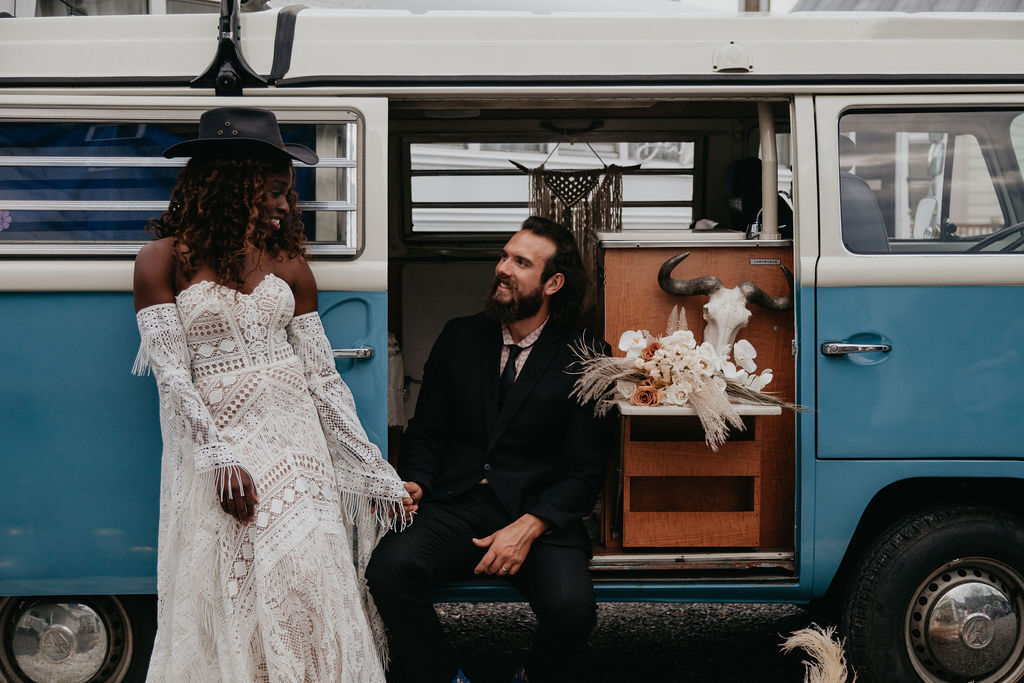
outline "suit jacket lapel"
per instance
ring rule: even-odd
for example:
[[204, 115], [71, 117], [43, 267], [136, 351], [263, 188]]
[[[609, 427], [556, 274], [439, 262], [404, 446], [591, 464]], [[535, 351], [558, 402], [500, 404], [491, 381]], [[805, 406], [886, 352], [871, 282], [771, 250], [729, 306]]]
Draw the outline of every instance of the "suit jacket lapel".
[[499, 365], [503, 342], [500, 324], [494, 323], [490, 327], [486, 340], [482, 347], [483, 363], [481, 384], [482, 388], [481, 404], [484, 408], [485, 425], [487, 434], [492, 434], [498, 415], [498, 399]]
[[[497, 420], [490, 432], [488, 449], [494, 446], [510, 423], [521, 405], [527, 400], [532, 389], [543, 376], [563, 343], [564, 329], [553, 322], [549, 321], [538, 339], [534, 344], [516, 381], [509, 390], [504, 403], [497, 415]], [[497, 373], [495, 373], [493, 397], [497, 405]]]

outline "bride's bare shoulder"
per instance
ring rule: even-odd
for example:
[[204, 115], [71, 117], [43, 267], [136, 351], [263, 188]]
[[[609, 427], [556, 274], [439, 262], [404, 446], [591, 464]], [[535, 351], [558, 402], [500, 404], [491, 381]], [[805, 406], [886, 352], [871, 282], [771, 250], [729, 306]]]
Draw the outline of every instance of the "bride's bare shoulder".
[[152, 241], [144, 246], [139, 252], [135, 261], [133, 284], [135, 299], [135, 310], [137, 311], [152, 305], [174, 302], [174, 280], [176, 261], [174, 239], [169, 237]]
[[295, 316], [317, 310], [317, 285], [313, 274], [307, 261], [304, 256], [300, 255], [295, 257], [282, 259], [279, 265], [280, 275], [291, 287], [296, 301]]

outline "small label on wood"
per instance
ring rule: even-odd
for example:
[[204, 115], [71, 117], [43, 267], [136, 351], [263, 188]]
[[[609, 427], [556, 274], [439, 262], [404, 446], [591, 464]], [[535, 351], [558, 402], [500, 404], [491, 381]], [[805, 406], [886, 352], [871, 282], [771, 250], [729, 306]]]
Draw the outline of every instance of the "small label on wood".
[[751, 258], [749, 262], [751, 266], [752, 265], [781, 265], [781, 260], [776, 258]]

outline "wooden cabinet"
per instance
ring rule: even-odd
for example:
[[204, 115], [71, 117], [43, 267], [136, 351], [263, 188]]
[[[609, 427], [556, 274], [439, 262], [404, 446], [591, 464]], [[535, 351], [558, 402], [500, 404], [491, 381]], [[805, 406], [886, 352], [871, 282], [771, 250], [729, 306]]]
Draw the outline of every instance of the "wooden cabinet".
[[762, 448], [757, 429], [759, 417], [780, 414], [780, 408], [767, 406], [739, 406], [746, 427], [744, 431], [733, 430], [729, 438], [715, 453], [705, 444], [703, 431], [693, 409], [681, 407], [641, 408], [622, 403], [619, 407], [622, 421], [622, 466], [623, 490], [622, 545], [626, 548], [655, 547], [755, 547], [760, 545]]
[[[622, 416], [622, 463], [609, 477], [605, 500], [618, 501], [604, 527], [605, 542], [625, 549], [667, 547], [755, 547], [759, 549], [792, 549], [794, 540], [795, 452], [795, 418], [791, 413], [746, 415], [747, 431], [736, 433], [715, 454], [705, 447], [698, 419], [691, 414], [670, 415], [668, 406]], [[605, 248], [602, 252], [605, 285], [603, 289], [604, 336], [614, 347], [624, 330], [649, 329], [654, 335], [662, 334], [673, 306], [683, 306], [689, 328], [701, 343], [704, 327], [702, 312], [707, 296], [672, 296], [659, 289], [657, 273], [666, 260], [684, 250], [691, 253], [672, 273], [679, 279], [715, 274], [729, 288], [749, 279], [771, 295], [785, 295], [788, 285], [779, 264], [792, 268], [792, 246], [788, 244], [765, 245], [753, 240], [717, 245], [681, 240], [678, 244]], [[795, 335], [793, 311], [766, 310], [751, 304], [752, 318], [737, 336], [754, 344], [758, 369], [773, 368], [774, 378], [767, 390], [784, 400], [795, 401]]]

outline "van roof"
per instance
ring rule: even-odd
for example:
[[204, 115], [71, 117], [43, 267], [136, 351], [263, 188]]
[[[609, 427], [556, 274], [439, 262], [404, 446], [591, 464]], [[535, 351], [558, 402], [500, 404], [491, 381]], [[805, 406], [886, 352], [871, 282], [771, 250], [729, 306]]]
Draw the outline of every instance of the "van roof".
[[[916, 14], [807, 12], [784, 15], [661, 15], [626, 13], [429, 12], [309, 9], [298, 14], [290, 69], [281, 85], [311, 84], [374, 87], [381, 85], [590, 83], [603, 84], [659, 82], [704, 83], [782, 82], [788, 79], [842, 82], [894, 80], [1022, 82], [1024, 15], [1011, 13]], [[0, 18], [0, 86], [62, 83], [74, 79], [77, 84], [184, 84], [205, 70], [216, 52], [217, 17], [213, 15]], [[277, 10], [241, 15], [242, 55], [257, 73], [268, 74], [273, 63]]]

